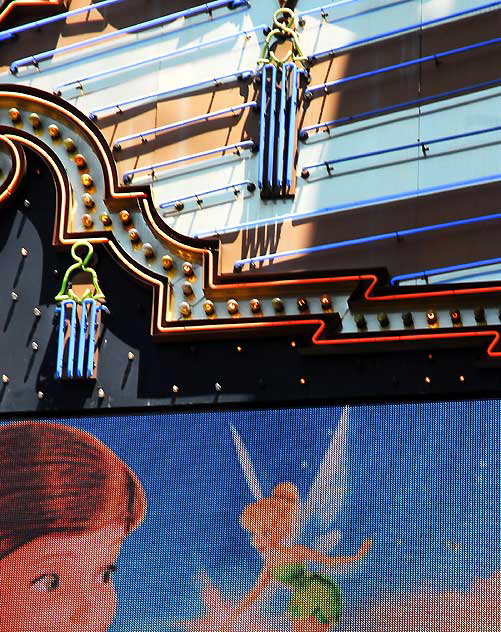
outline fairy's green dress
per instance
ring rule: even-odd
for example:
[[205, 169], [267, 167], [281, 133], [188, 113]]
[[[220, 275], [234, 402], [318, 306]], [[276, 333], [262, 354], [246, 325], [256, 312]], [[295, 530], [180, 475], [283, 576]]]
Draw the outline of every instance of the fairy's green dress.
[[290, 563], [271, 568], [271, 575], [276, 579], [292, 589], [292, 593], [287, 608], [287, 612], [291, 618], [305, 620], [312, 616], [320, 623], [327, 624], [334, 624], [339, 621], [342, 610], [341, 590], [335, 581], [324, 575], [308, 571], [304, 563]]

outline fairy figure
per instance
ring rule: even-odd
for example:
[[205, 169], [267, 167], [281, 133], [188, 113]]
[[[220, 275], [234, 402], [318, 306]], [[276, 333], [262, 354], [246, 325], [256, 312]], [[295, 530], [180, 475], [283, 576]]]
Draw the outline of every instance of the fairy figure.
[[[345, 408], [339, 425], [313, 483], [306, 504], [301, 504], [297, 487], [293, 483], [283, 482], [274, 486], [271, 496], [264, 498], [250, 458], [236, 429], [232, 427], [232, 431], [237, 453], [247, 481], [256, 500], [245, 507], [240, 516], [240, 523], [251, 535], [251, 543], [263, 558], [263, 567], [253, 587], [229, 613], [220, 632], [229, 632], [240, 615], [261, 597], [274, 578], [292, 591], [286, 610], [293, 632], [328, 632], [339, 622], [342, 612], [342, 598], [340, 588], [334, 579], [324, 574], [308, 570], [308, 563], [315, 563], [334, 568], [360, 560], [368, 553], [372, 545], [372, 539], [364, 540], [358, 551], [354, 555], [331, 556], [319, 549], [332, 549], [339, 542], [340, 534], [337, 530], [327, 531], [344, 498], [346, 473], [344, 459], [348, 410]], [[316, 522], [323, 532], [313, 548], [291, 543]]]

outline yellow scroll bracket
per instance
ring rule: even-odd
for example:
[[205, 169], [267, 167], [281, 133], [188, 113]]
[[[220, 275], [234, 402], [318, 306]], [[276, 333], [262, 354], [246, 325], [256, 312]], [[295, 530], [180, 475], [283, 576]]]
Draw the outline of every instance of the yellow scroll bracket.
[[[286, 7], [282, 7], [275, 12], [273, 20], [274, 28], [267, 34], [261, 56], [258, 60], [257, 64], [262, 64], [273, 63], [280, 67], [284, 64], [290, 61], [304, 63], [307, 59], [300, 46], [298, 34], [295, 29], [295, 16], [294, 11]], [[285, 39], [291, 40], [291, 49], [282, 60], [275, 55], [274, 49], [278, 43]]]
[[[88, 240], [78, 240], [72, 245], [71, 252], [72, 258], [76, 261], [66, 270], [59, 293], [55, 297], [55, 301], [73, 300], [80, 304], [87, 298], [91, 298], [103, 302], [106, 300], [104, 295], [99, 285], [96, 271], [91, 267], [87, 266], [93, 254], [93, 246]], [[71, 287], [68, 289], [69, 280], [72, 273], [77, 270], [90, 273], [94, 289], [94, 294], [90, 289], [86, 289], [82, 296], [79, 296], [74, 293]], [[78, 255], [76, 251], [79, 247], [87, 248], [87, 253], [84, 258]]]

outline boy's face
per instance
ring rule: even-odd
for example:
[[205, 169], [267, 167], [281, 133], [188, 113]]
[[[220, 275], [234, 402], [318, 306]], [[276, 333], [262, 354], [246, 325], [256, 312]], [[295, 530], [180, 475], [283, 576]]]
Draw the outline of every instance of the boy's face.
[[125, 537], [125, 529], [115, 523], [94, 531], [75, 535], [57, 534], [40, 537], [21, 547], [0, 561], [0, 632], [106, 632], [112, 622], [116, 608], [116, 596], [112, 576], [120, 549]]

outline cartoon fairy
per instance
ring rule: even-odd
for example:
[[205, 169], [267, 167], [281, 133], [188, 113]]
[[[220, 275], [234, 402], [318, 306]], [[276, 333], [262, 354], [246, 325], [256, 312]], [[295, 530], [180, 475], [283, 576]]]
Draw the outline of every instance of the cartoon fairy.
[[124, 540], [143, 520], [146, 508], [146, 498], [141, 484], [129, 467], [101, 442], [86, 432], [61, 424], [41, 422], [23, 422], [0, 426], [0, 632], [107, 632], [116, 611], [116, 596], [112, 578], [120, 548]]

